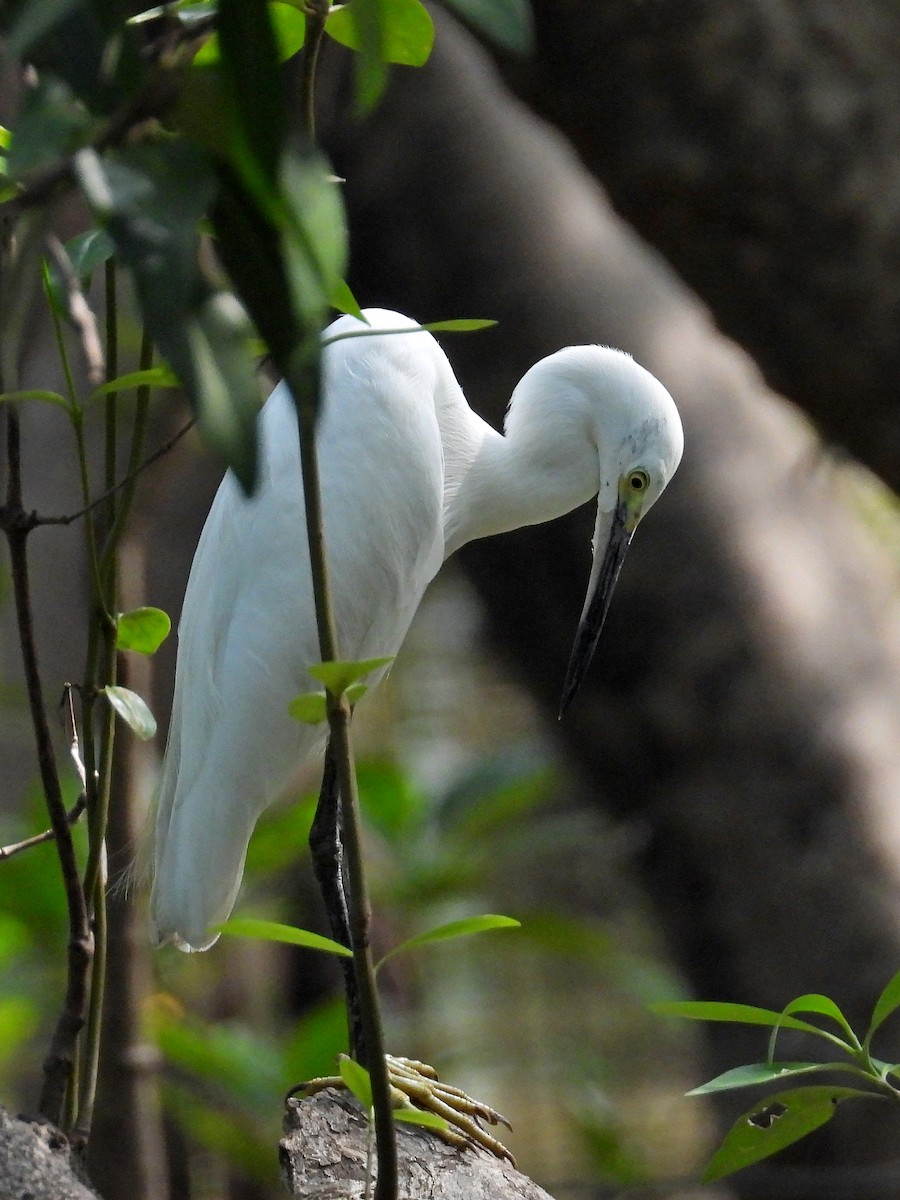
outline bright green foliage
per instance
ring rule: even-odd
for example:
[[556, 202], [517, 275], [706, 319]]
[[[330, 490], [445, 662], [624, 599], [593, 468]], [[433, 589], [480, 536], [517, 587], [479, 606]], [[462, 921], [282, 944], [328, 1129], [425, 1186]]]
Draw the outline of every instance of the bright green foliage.
[[[433, 22], [420, 0], [367, 0], [382, 31], [379, 49], [381, 62], [417, 67], [424, 65], [430, 55], [434, 40]], [[347, 47], [360, 52], [364, 50], [364, 38], [359, 24], [366, 19], [360, 15], [365, 5], [358, 0], [351, 0], [346, 4], [336, 8], [329, 14], [325, 31], [335, 40]]]
[[121, 650], [131, 650], [147, 655], [153, 655], [171, 631], [171, 620], [163, 610], [151, 607], [142, 607], [119, 614], [117, 625], [117, 648]]
[[520, 928], [521, 922], [509, 917], [493, 914], [484, 914], [451, 921], [434, 927], [412, 937], [388, 951], [378, 963], [379, 967], [397, 955], [418, 948], [438, 942], [455, 939], [502, 928]]
[[367, 660], [322, 662], [309, 668], [309, 673], [326, 687], [333, 695], [338, 696], [348, 691], [352, 684], [362, 679], [367, 675], [388, 665], [394, 661], [391, 655]]
[[102, 689], [113, 708], [139, 738], [149, 740], [155, 736], [157, 728], [156, 721], [145, 701], [133, 691], [119, 685], [108, 685]]
[[216, 927], [220, 933], [232, 936], [269, 940], [318, 950], [344, 957], [352, 957], [352, 953], [348, 948], [333, 940], [310, 931], [270, 921], [248, 918], [233, 918]]
[[[900, 1089], [888, 1077], [900, 1074], [900, 1064], [884, 1063], [869, 1053], [873, 1034], [900, 1005], [900, 972], [887, 985], [876, 1002], [866, 1034], [861, 1041], [837, 1004], [828, 997], [814, 992], [797, 997], [780, 1012], [743, 1005], [714, 1002], [677, 1002], [651, 1005], [655, 1012], [696, 1020], [723, 1021], [772, 1027], [766, 1062], [737, 1067], [690, 1091], [689, 1095], [704, 1095], [784, 1080], [802, 1075], [824, 1072], [849, 1074], [868, 1086], [863, 1088], [804, 1086], [766, 1096], [737, 1121], [706, 1168], [703, 1180], [710, 1182], [774, 1154], [830, 1120], [842, 1100], [858, 1098], [885, 1099], [900, 1104]], [[793, 1061], [780, 1062], [774, 1058], [779, 1029], [788, 1028], [816, 1036], [840, 1052], [842, 1058], [825, 1062]], [[838, 1027], [840, 1034], [796, 1017], [796, 1012], [823, 1018]]]
[[834, 1115], [839, 1103], [849, 1098], [871, 1097], [872, 1093], [845, 1087], [804, 1087], [769, 1095], [738, 1119], [703, 1172], [703, 1182], [710, 1183], [736, 1171], [760, 1161], [794, 1143], [828, 1122]]
[[371, 1110], [373, 1102], [371, 1083], [369, 1073], [363, 1066], [345, 1054], [340, 1054], [338, 1064], [340, 1076], [348, 1090], [356, 1097], [367, 1112]]

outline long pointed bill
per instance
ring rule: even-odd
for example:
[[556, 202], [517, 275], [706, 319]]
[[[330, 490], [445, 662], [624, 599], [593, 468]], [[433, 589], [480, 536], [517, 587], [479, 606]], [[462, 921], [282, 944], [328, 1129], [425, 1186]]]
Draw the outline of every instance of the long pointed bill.
[[611, 512], [598, 510], [594, 539], [594, 559], [585, 603], [568, 666], [558, 716], [563, 716], [579, 689], [594, 654], [610, 604], [613, 592], [640, 515], [627, 501], [620, 487], [618, 503]]

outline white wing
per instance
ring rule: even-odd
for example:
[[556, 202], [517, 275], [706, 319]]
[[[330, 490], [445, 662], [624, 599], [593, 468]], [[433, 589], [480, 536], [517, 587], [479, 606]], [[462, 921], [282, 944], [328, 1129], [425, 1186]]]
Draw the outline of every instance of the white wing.
[[[230, 472], [220, 487], [201, 536], [188, 583], [180, 627], [174, 705], [158, 800], [152, 909], [156, 937], [200, 950], [213, 943], [208, 927], [227, 918], [238, 891], [248, 841], [260, 812], [282, 792], [302, 758], [320, 748], [325, 733], [290, 719], [286, 705], [296, 694], [319, 688], [305, 670], [320, 659], [313, 606], [294, 408], [283, 383], [266, 402], [261, 419], [262, 478], [257, 493], [248, 501]], [[432, 395], [447, 361], [429, 334], [346, 339], [325, 351], [324, 402], [318, 439], [327, 553], [342, 658], [396, 655], [426, 586], [442, 562], [441, 508], [444, 466]], [[395, 313], [367, 313], [379, 328], [413, 324]], [[343, 317], [327, 333], [360, 327]]]

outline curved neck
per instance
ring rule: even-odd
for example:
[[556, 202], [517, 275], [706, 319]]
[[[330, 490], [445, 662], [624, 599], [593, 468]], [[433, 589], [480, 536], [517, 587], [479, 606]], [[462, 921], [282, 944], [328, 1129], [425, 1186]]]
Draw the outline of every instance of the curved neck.
[[[597, 494], [599, 481], [598, 453], [586, 437], [573, 437], [571, 425], [556, 413], [554, 421], [535, 419], [527, 427], [513, 423], [504, 437], [468, 409], [464, 402], [467, 418], [464, 422], [466, 453], [462, 460], [455, 457], [445, 489], [444, 519], [445, 559], [466, 543], [476, 539], [543, 522], [565, 514]], [[458, 445], [460, 425], [455, 430]]]

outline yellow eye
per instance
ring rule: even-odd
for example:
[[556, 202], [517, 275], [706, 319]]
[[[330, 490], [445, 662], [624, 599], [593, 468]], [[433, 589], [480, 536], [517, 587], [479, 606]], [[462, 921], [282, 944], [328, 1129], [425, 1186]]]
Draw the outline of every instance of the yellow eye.
[[649, 476], [642, 470], [636, 470], [631, 472], [628, 478], [628, 483], [630, 488], [633, 493], [643, 493], [649, 488]]

